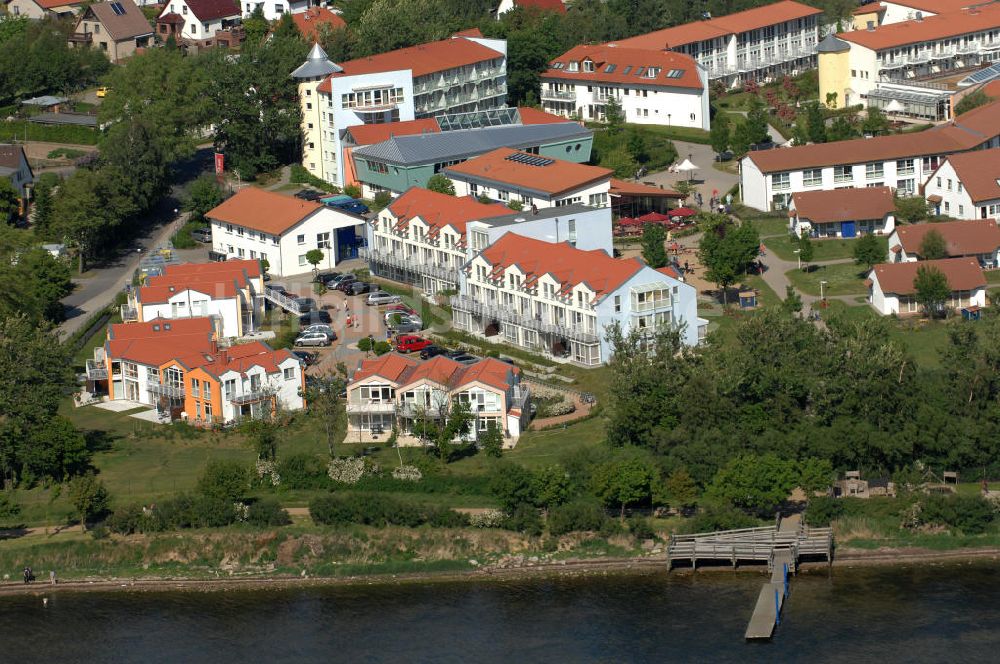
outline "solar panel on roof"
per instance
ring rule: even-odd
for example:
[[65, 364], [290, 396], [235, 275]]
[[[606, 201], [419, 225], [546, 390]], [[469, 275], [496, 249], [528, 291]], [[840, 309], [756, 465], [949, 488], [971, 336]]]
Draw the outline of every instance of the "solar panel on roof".
[[110, 6], [112, 10], [117, 16], [121, 16], [125, 14], [125, 9], [121, 3], [117, 2], [111, 2]]
[[958, 82], [958, 87], [966, 87], [998, 78], [1000, 78], [1000, 63], [996, 63], [990, 66], [973, 73], [967, 76]]
[[507, 160], [531, 166], [547, 166], [553, 164], [555, 160], [535, 155], [517, 152], [510, 155], [505, 158]]

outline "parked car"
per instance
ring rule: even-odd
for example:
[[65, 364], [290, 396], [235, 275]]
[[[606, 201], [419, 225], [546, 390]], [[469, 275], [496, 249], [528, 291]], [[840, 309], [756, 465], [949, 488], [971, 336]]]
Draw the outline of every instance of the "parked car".
[[320, 332], [309, 332], [298, 336], [294, 341], [294, 346], [298, 347], [305, 346], [329, 346], [332, 342], [331, 338], [324, 333]]
[[715, 155], [715, 161], [720, 162], [726, 162], [731, 161], [734, 157], [734, 153], [728, 149], [723, 151]]
[[422, 324], [422, 320], [420, 316], [416, 314], [399, 311], [391, 311], [385, 313], [384, 319], [386, 324], [398, 317], [398, 320], [404, 320]]
[[343, 290], [348, 295], [359, 295], [377, 291], [378, 289], [376, 285], [370, 283], [358, 281], [354, 281], [349, 283]]
[[419, 355], [421, 359], [425, 360], [430, 359], [439, 355], [445, 355], [448, 350], [444, 348], [433, 344], [423, 348]]
[[294, 194], [295, 197], [304, 200], [310, 201], [314, 201], [318, 200], [322, 198], [324, 194], [318, 191], [310, 189], [302, 189]]
[[212, 232], [210, 228], [199, 228], [191, 231], [190, 236], [195, 240], [202, 243], [210, 243], [212, 240]]
[[749, 145], [750, 151], [763, 151], [772, 149], [776, 147], [776, 143], [769, 138], [763, 141]]
[[307, 327], [311, 325], [322, 324], [328, 324], [332, 323], [332, 318], [328, 311], [322, 310], [316, 310], [299, 316], [299, 321], [300, 327]]
[[295, 302], [298, 306], [301, 313], [306, 313], [314, 311], [316, 308], [316, 303], [314, 299], [306, 297], [299, 297], [295, 298]]
[[102, 86], [97, 89], [96, 94], [96, 98], [105, 98], [110, 88], [106, 86]]
[[315, 283], [326, 283], [336, 277], [340, 276], [342, 273], [338, 271], [320, 271], [315, 274], [312, 280]]
[[394, 295], [384, 291], [379, 290], [368, 294], [366, 300], [366, 304], [371, 305], [377, 305], [392, 304], [401, 302], [401, 297], [398, 295]]
[[209, 251], [208, 256], [209, 261], [216, 262], [223, 262], [227, 260], [227, 256], [225, 253], [213, 251]]
[[348, 273], [336, 275], [325, 281], [326, 288], [337, 288], [342, 283], [346, 281], [354, 281], [358, 279], [355, 275]]
[[350, 277], [340, 281], [335, 288], [340, 291], [347, 293], [352, 284], [358, 282], [357, 278], [352, 275]]
[[424, 338], [410, 334], [404, 334], [397, 337], [395, 347], [398, 352], [403, 353], [418, 352], [433, 344], [432, 342]]
[[402, 334], [420, 332], [422, 328], [422, 325], [412, 321], [407, 320], [392, 323], [387, 325], [387, 329], [394, 334]]
[[335, 204], [331, 207], [335, 207], [344, 211], [359, 215], [364, 215], [369, 213], [369, 208], [358, 200], [351, 200], [353, 201]]
[[315, 332], [321, 332], [328, 335], [333, 341], [337, 338], [336, 334], [330, 325], [322, 324], [314, 324], [300, 330], [300, 334]]
[[450, 358], [462, 364], [469, 365], [479, 362], [481, 358], [467, 353], [463, 353]]
[[403, 313], [409, 315], [416, 315], [417, 312], [412, 308], [402, 303], [398, 303], [396, 304], [392, 304], [387, 306], [385, 310], [387, 313], [392, 312], [396, 312]]
[[293, 356], [300, 360], [304, 365], [308, 366], [312, 365], [316, 363], [318, 359], [314, 353], [310, 353], [305, 351], [297, 350], [292, 350], [291, 352]]

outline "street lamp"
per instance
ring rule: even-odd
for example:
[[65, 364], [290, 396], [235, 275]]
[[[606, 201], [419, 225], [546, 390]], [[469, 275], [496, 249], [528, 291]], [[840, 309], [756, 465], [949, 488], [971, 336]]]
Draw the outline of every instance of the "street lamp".
[[824, 304], [825, 307], [825, 301], [824, 288], [828, 281], [824, 280], [820, 280], [821, 298], [821, 300]]
[[796, 254], [798, 263], [798, 269], [802, 270], [801, 269], [800, 249], [797, 249], [793, 250], [793, 253]]

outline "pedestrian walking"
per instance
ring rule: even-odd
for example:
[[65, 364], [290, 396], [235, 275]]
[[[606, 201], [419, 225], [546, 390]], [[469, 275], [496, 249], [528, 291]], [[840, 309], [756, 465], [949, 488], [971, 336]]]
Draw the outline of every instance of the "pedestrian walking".
[[49, 579], [50, 577], [50, 585], [56, 585], [57, 581], [56, 580], [56, 574], [54, 570], [50, 570]]

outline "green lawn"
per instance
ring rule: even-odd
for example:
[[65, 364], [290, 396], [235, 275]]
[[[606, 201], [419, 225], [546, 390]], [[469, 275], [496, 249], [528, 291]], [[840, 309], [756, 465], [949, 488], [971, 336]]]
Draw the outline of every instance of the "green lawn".
[[[820, 262], [841, 259], [852, 258], [856, 239], [832, 239], [815, 240], [811, 242], [814, 252], [813, 262]], [[783, 260], [795, 261], [796, 257], [794, 250], [798, 248], [797, 241], [790, 235], [786, 233], [782, 235], [766, 238], [765, 246]], [[878, 237], [880, 246], [884, 252], [888, 253], [888, 237]]]
[[864, 294], [868, 291], [864, 283], [864, 269], [852, 263], [815, 266], [809, 271], [795, 269], [785, 272], [793, 286], [805, 293], [812, 295], [820, 295], [821, 286], [820, 281], [827, 281], [822, 291], [827, 296]]
[[781, 237], [787, 235], [787, 218], [775, 217], [752, 217], [748, 215], [739, 214], [740, 218], [744, 220], [752, 221], [761, 238]]
[[1000, 270], [989, 270], [984, 272], [988, 283], [995, 284], [1000, 283]]

